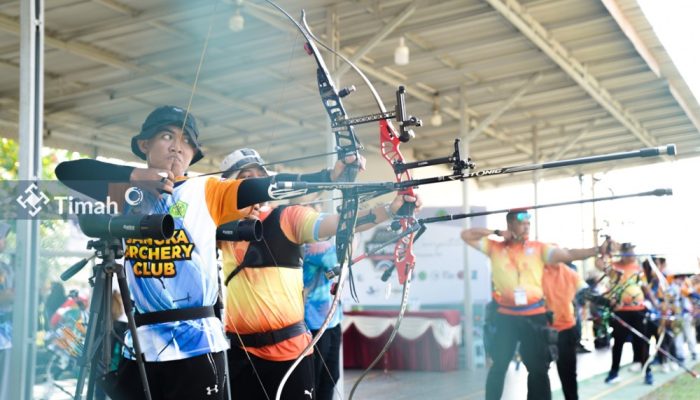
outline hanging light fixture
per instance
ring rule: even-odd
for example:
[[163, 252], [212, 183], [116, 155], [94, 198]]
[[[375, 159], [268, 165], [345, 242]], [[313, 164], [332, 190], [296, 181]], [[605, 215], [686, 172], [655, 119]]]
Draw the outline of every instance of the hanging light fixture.
[[240, 14], [240, 9], [236, 9], [236, 11], [234, 15], [230, 17], [228, 25], [229, 29], [234, 32], [239, 32], [243, 30], [244, 28], [245, 21], [244, 17]]
[[224, 0], [225, 3], [233, 4], [236, 10], [234, 14], [229, 18], [228, 25], [229, 29], [233, 32], [239, 32], [244, 29], [245, 21], [244, 17], [241, 15], [240, 10], [243, 4], [243, 0]]
[[430, 122], [433, 127], [439, 127], [442, 125], [443, 119], [442, 121], [442, 116], [440, 110], [440, 105], [439, 92], [436, 92], [433, 99], [433, 113], [430, 119]]
[[399, 37], [399, 44], [395, 50], [394, 56], [394, 60], [395, 64], [401, 66], [409, 64], [409, 55], [410, 51], [408, 47], [405, 45], [405, 41], [404, 37]]

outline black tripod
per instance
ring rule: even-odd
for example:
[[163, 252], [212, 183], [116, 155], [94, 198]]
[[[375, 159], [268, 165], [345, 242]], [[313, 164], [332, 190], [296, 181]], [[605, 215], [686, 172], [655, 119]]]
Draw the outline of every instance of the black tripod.
[[[128, 287], [123, 265], [119, 264], [114, 260], [123, 257], [121, 238], [102, 238], [102, 239], [88, 241], [88, 249], [94, 249], [96, 257], [100, 258], [102, 262], [94, 266], [91, 281], [93, 292], [90, 304], [89, 317], [84, 346], [84, 350], [79, 361], [80, 369], [74, 399], [81, 400], [87, 372], [89, 366], [89, 374], [87, 400], [93, 400], [97, 378], [108, 372], [112, 356], [112, 337], [119, 341], [127, 348], [119, 336], [114, 333], [111, 310], [112, 298], [112, 278], [116, 275], [125, 312], [127, 317], [128, 327], [132, 337], [133, 349], [129, 349], [136, 360], [146, 400], [151, 399], [142, 352], [132, 311], [132, 306]], [[62, 280], [67, 280], [85, 266], [89, 259], [85, 259], [70, 268], [61, 275]], [[100, 349], [102, 354], [97, 354]]]

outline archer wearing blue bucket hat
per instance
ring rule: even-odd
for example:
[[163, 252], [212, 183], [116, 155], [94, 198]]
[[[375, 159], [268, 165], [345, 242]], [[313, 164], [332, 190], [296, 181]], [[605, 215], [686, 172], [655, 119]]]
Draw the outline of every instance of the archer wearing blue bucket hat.
[[194, 116], [183, 109], [175, 106], [166, 105], [157, 108], [149, 114], [142, 125], [140, 133], [132, 138], [131, 143], [132, 152], [141, 159], [146, 160], [146, 155], [141, 149], [138, 144], [138, 140], [147, 140], [152, 138], [165, 127], [172, 126], [183, 129], [184, 133], [188, 136], [192, 145], [195, 149], [195, 153], [189, 165], [193, 165], [204, 157], [198, 138], [199, 132]]

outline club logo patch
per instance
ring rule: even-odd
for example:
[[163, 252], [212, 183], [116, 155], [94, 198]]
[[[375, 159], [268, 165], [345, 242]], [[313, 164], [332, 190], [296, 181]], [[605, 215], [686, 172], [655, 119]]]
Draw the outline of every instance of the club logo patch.
[[185, 217], [188, 206], [184, 201], [180, 200], [169, 208], [169, 213], [173, 218], [183, 218]]

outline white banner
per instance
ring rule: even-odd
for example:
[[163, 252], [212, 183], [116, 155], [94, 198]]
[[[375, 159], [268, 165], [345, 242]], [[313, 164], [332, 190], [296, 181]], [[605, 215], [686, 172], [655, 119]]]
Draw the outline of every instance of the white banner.
[[[413, 244], [416, 263], [409, 295], [409, 308], [416, 309], [422, 305], [462, 305], [464, 297], [464, 243], [461, 239], [462, 220], [427, 224], [427, 231]], [[399, 305], [401, 299], [402, 286], [398, 282], [396, 270], [386, 283], [381, 280], [382, 274], [393, 265], [393, 253], [395, 245], [391, 244], [385, 248], [377, 255], [356, 264], [352, 268], [356, 291], [359, 298], [359, 304], [354, 302], [350, 295], [349, 285], [345, 288], [344, 303], [346, 310], [355, 306]], [[470, 248], [469, 255], [471, 278], [472, 299], [475, 304], [487, 302], [490, 298], [491, 283], [488, 268], [488, 260], [482, 253]], [[376, 247], [377, 243], [385, 242], [395, 234], [385, 226], [381, 226], [372, 230], [357, 234], [354, 255], [359, 255]], [[451, 208], [430, 208], [422, 210], [420, 217], [424, 218], [447, 214], [462, 213], [458, 207]], [[471, 226], [483, 226], [483, 218], [474, 218]], [[480, 211], [484, 208], [472, 208], [472, 211]]]

